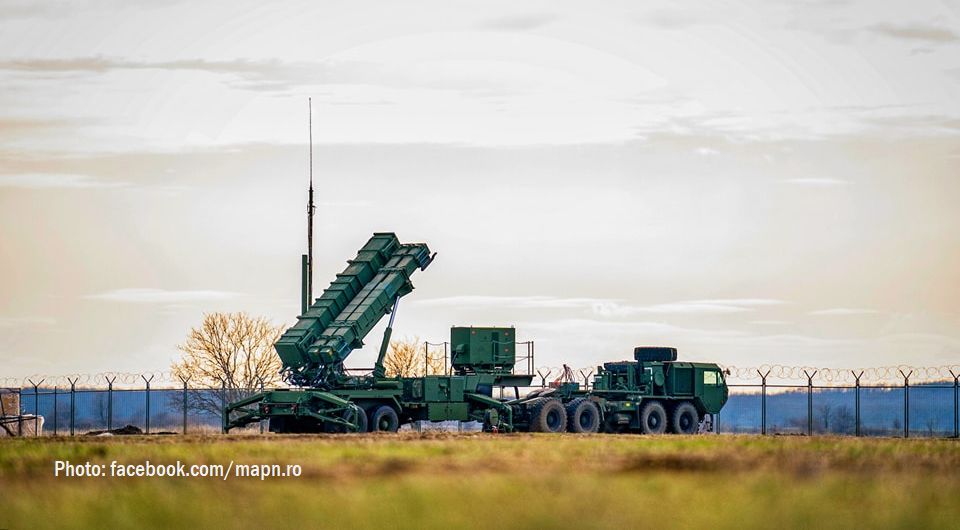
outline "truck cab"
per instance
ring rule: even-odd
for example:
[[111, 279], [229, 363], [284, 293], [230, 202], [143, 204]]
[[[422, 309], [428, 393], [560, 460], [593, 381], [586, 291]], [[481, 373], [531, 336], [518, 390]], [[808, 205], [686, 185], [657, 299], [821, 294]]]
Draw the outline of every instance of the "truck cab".
[[[636, 431], [650, 433], [668, 431], [686, 433], [693, 430], [692, 421], [699, 425], [707, 416], [718, 413], [729, 396], [722, 369], [714, 363], [677, 362], [677, 349], [668, 347], [636, 347], [633, 361], [608, 362], [598, 368], [589, 394], [601, 400], [605, 417], [604, 427], [612, 431]], [[688, 416], [681, 420], [678, 415]]]

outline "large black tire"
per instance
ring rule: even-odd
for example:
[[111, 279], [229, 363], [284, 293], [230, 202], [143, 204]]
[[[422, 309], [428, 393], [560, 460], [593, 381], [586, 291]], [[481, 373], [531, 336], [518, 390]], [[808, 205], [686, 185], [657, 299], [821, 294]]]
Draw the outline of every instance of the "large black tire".
[[697, 433], [700, 420], [698, 411], [693, 404], [687, 401], [683, 401], [676, 405], [671, 416], [670, 429], [672, 433], [689, 435]]
[[356, 432], [360, 433], [364, 433], [368, 432], [369, 423], [367, 415], [363, 408], [356, 406], [355, 409], [355, 414], [354, 420], [358, 425], [358, 429]]
[[667, 414], [665, 408], [659, 401], [654, 400], [646, 402], [641, 410], [640, 417], [640, 430], [642, 434], [663, 434], [667, 427]]
[[387, 405], [383, 405], [374, 410], [369, 419], [369, 428], [370, 432], [396, 432], [399, 427], [399, 419], [395, 410], [391, 407]]
[[541, 432], [558, 433], [566, 431], [567, 417], [566, 411], [559, 399], [553, 399], [541, 398], [535, 400], [530, 409], [530, 418], [529, 431], [534, 432]]
[[600, 412], [595, 403], [585, 398], [577, 398], [570, 402], [566, 406], [567, 420], [567, 431], [574, 433], [597, 433], [600, 427]]

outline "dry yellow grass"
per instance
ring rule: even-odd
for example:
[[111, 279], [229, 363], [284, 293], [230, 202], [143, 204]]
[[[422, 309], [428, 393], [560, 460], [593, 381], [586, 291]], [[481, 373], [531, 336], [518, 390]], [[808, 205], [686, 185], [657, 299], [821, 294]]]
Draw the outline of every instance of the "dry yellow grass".
[[[960, 444], [950, 440], [924, 440], [724, 436], [672, 437], [410, 433], [398, 435], [300, 436], [215, 436], [5, 440], [0, 445], [0, 527], [211, 526], [248, 527], [278, 526], [392, 528], [576, 527], [580, 528], [687, 527], [826, 527], [954, 528], [960, 520]], [[52, 477], [54, 460], [133, 463], [150, 462], [300, 464], [303, 472], [299, 478], [233, 478], [226, 481], [208, 478], [65, 479]]]

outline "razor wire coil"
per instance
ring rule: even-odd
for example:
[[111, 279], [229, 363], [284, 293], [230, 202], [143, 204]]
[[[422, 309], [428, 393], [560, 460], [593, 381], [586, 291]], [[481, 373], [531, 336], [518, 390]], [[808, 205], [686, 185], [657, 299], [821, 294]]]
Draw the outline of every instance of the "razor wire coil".
[[[794, 366], [774, 364], [765, 364], [756, 366], [719, 365], [726, 377], [728, 383], [761, 383], [765, 378], [768, 384], [789, 381], [804, 385], [810, 383], [825, 385], [854, 385], [858, 378], [861, 384], [903, 384], [906, 379], [910, 384], [940, 382], [953, 383], [960, 375], [960, 364], [935, 366], [896, 365], [856, 368], [829, 368], [809, 366]], [[108, 372], [53, 375], [34, 374], [26, 377], [0, 377], [0, 387], [11, 388], [32, 388], [35, 383], [38, 387], [69, 389], [72, 385], [78, 389], [94, 389], [107, 388], [112, 382], [114, 389], [143, 388], [148, 379], [152, 387], [179, 387], [184, 383], [172, 371], [150, 371], [146, 372]], [[533, 372], [533, 385], [538, 386], [556, 381], [564, 372], [564, 366], [540, 365]], [[584, 367], [569, 367], [576, 381], [589, 386], [596, 372], [596, 364]], [[429, 352], [428, 360], [439, 360], [438, 353]]]

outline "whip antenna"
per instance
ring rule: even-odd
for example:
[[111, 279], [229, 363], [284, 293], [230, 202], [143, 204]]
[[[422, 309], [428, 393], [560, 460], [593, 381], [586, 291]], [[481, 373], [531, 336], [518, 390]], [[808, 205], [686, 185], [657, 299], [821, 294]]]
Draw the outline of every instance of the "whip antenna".
[[313, 292], [312, 288], [313, 280], [313, 218], [315, 209], [314, 202], [313, 173], [313, 154], [312, 131], [312, 98], [308, 98], [308, 123], [309, 145], [309, 192], [307, 214], [308, 214], [307, 231], [307, 239], [308, 247], [306, 289], [308, 297], [308, 307], [313, 301]]

